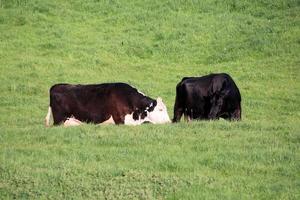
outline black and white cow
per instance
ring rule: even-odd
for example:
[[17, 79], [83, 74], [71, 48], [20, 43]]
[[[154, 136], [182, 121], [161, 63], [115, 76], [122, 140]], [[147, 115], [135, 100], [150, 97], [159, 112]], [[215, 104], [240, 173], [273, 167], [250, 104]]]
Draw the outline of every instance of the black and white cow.
[[221, 118], [232, 120], [241, 120], [241, 96], [238, 88], [231, 77], [225, 73], [221, 73], [219, 74], [212, 74], [200, 77], [187, 77], [183, 78], [181, 82], [177, 84], [176, 91], [176, 98], [174, 108], [174, 113], [173, 122], [178, 122], [183, 114], [188, 121], [194, 119], [207, 119], [212, 120], [216, 119]]
[[82, 122], [100, 124], [117, 124], [138, 125], [147, 122], [158, 124], [166, 123], [170, 122], [166, 107], [161, 98], [153, 99], [145, 95], [129, 85], [124, 83], [102, 83], [104, 84], [84, 85], [57, 84], [51, 87], [50, 92], [50, 104], [45, 121], [48, 127], [50, 124], [51, 113], [53, 116], [54, 125], [64, 124], [66, 126], [71, 126], [80, 125]]

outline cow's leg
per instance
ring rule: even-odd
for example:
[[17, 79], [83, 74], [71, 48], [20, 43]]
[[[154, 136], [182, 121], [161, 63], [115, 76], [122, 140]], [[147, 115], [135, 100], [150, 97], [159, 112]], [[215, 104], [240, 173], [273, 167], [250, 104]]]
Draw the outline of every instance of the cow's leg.
[[66, 115], [63, 108], [59, 108], [58, 106], [52, 106], [53, 123], [53, 125], [58, 125], [62, 124], [66, 121], [69, 116]]
[[194, 119], [193, 110], [192, 108], [188, 108], [186, 110], [185, 108], [184, 116], [184, 120], [187, 122], [193, 121], [191, 120]]
[[67, 118], [71, 116], [70, 113], [69, 111], [68, 113], [69, 108], [68, 103], [62, 94], [52, 93], [50, 90], [50, 106], [52, 110], [53, 121], [53, 125], [59, 125], [64, 123], [67, 119]]
[[192, 118], [188, 115], [184, 115], [184, 120], [187, 122], [191, 122], [192, 120]]
[[126, 123], [125, 122], [125, 116], [123, 116], [120, 114], [113, 114], [112, 116], [114, 123], [118, 125]]
[[174, 116], [172, 121], [173, 123], [181, 121], [180, 120], [180, 119], [182, 116], [184, 112], [184, 108], [176, 106], [175, 105], [174, 112]]
[[55, 113], [57, 114], [53, 114], [53, 121], [54, 119], [53, 125], [60, 125], [64, 123], [67, 119], [67, 117], [64, 117], [66, 116], [60, 113]]

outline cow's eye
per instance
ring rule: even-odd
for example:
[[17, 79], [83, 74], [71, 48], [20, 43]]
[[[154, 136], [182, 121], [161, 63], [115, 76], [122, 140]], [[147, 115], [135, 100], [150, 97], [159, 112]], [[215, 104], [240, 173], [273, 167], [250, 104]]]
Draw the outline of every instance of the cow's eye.
[[163, 109], [159, 109], [159, 111], [163, 111]]

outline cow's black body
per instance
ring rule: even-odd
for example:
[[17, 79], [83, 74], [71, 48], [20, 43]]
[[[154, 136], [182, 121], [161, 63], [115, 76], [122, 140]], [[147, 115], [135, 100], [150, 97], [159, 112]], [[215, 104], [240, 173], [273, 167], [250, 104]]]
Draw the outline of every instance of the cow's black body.
[[178, 122], [183, 114], [190, 119], [215, 119], [222, 118], [232, 120], [241, 120], [241, 96], [238, 88], [231, 77], [228, 74], [222, 73], [220, 74], [212, 74], [201, 77], [187, 77], [183, 78], [181, 82], [177, 84], [176, 91], [176, 98], [174, 108], [174, 113], [173, 122]]
[[127, 84], [123, 83], [103, 83], [105, 84], [85, 85], [57, 84], [51, 87], [50, 92], [50, 105], [52, 109], [54, 125], [58, 125], [64, 122], [69, 117], [73, 116], [77, 119], [83, 122], [98, 123], [102, 123], [112, 117], [116, 124], [123, 124], [125, 119], [125, 115], [133, 113], [133, 119], [143, 118], [146, 116], [147, 112], [154, 108], [156, 104], [156, 100], [150, 98], [140, 93], [134, 88]]

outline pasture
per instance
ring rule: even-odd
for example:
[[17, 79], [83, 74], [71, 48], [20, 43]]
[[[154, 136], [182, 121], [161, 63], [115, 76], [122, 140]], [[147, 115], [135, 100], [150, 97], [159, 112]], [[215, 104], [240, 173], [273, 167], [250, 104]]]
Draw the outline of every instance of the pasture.
[[[300, 50], [300, 3], [296, 0], [257, 0], [247, 1], [226, 0], [222, 1], [208, 0], [144, 0], [123, 1], [119, 0], [52, 0], [0, 0], [0, 199], [286, 199], [300, 199], [300, 193]], [[44, 128], [44, 121], [49, 102], [49, 88], [56, 83], [82, 83], [126, 82], [134, 86], [147, 95], [154, 98], [161, 96], [166, 104], [170, 117], [173, 117], [173, 106], [175, 98], [175, 85], [185, 76], [201, 76], [214, 72], [225, 72], [231, 75], [238, 86], [242, 96], [242, 122], [206, 121], [162, 125], [120, 126], [107, 125], [103, 126], [88, 125], [66, 128], [60, 127]]]

